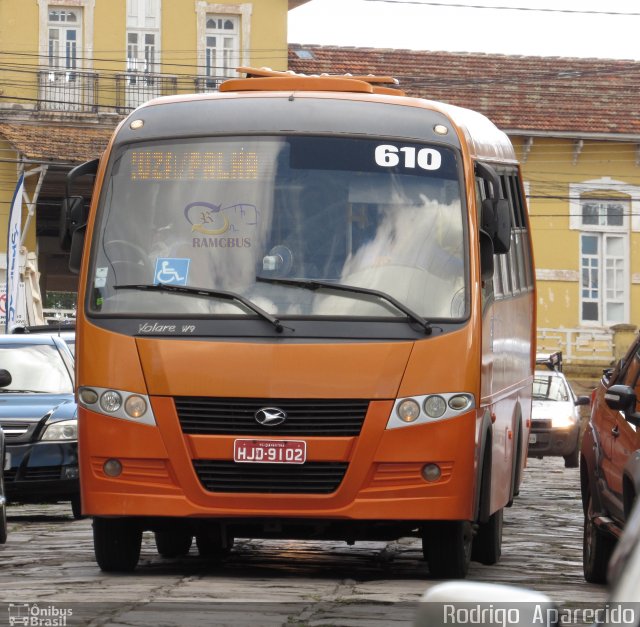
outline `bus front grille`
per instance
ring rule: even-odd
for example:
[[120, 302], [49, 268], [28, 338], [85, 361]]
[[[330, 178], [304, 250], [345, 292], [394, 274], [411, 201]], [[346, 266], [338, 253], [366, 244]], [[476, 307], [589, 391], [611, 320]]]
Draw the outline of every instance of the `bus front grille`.
[[[177, 412], [183, 433], [191, 435], [255, 435], [349, 437], [359, 435], [369, 406], [368, 400], [323, 399], [233, 399], [198, 397], [175, 397], [175, 403]], [[256, 421], [256, 413], [263, 408], [277, 408], [286, 414], [285, 422], [277, 426], [263, 426]]]
[[242, 493], [297, 494], [329, 494], [336, 490], [344, 477], [348, 464], [343, 462], [309, 462], [297, 465], [289, 464], [265, 464], [237, 463], [230, 461], [208, 460], [193, 460], [193, 464], [202, 486], [209, 492]]

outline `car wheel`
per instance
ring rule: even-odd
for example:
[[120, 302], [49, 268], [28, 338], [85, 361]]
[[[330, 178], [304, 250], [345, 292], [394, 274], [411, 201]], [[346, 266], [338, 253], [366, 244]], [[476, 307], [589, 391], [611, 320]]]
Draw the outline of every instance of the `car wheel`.
[[584, 521], [583, 540], [583, 570], [586, 581], [590, 583], [606, 583], [607, 567], [615, 545], [615, 540], [596, 526], [594, 519], [591, 496], [589, 496], [586, 506], [586, 512]]
[[130, 572], [134, 570], [138, 562], [141, 548], [142, 536], [142, 530], [131, 520], [124, 518], [93, 518], [93, 533], [95, 557], [100, 569], [106, 572]]
[[176, 530], [172, 531], [158, 531], [154, 533], [157, 551], [160, 556], [167, 558], [174, 558], [186, 555], [191, 547], [193, 538], [190, 532], [181, 530]]
[[473, 535], [471, 524], [467, 521], [438, 521], [424, 525], [422, 539], [423, 555], [427, 562], [431, 575], [435, 578], [453, 578], [457, 579], [466, 577], [470, 563]]
[[471, 559], [485, 565], [492, 565], [498, 563], [501, 554], [503, 523], [503, 509], [501, 508], [491, 515], [487, 522], [479, 524], [477, 533], [473, 539]]
[[579, 467], [579, 459], [580, 451], [577, 443], [575, 449], [568, 455], [564, 457], [564, 462], [565, 468], [575, 468]]

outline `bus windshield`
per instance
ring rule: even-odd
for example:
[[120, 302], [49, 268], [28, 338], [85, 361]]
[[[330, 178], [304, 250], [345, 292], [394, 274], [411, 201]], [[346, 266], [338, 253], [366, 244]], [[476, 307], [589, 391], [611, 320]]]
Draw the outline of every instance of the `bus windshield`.
[[[396, 318], [406, 315], [387, 301], [365, 294], [366, 289], [385, 293], [420, 316], [430, 319], [459, 319], [467, 316], [467, 241], [458, 152], [445, 146], [359, 138], [296, 136], [185, 139], [129, 145], [117, 154], [108, 171], [99, 208], [92, 257], [88, 308], [92, 314], [142, 316], [165, 314], [179, 317], [252, 316], [256, 312], [242, 303], [247, 300], [273, 316], [339, 316]], [[152, 285], [169, 285], [203, 289], [201, 296], [181, 290], [139, 289]], [[313, 280], [365, 290], [308, 289]], [[214, 291], [237, 293], [238, 299], [216, 298]]]

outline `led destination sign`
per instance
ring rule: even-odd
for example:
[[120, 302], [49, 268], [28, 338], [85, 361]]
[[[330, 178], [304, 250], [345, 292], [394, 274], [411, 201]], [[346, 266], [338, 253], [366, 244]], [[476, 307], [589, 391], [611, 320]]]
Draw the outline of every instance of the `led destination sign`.
[[213, 180], [253, 180], [257, 178], [259, 161], [257, 152], [240, 150], [231, 152], [213, 151], [196, 151], [147, 149], [149, 150], [134, 150], [131, 154], [131, 181], [190, 181]]

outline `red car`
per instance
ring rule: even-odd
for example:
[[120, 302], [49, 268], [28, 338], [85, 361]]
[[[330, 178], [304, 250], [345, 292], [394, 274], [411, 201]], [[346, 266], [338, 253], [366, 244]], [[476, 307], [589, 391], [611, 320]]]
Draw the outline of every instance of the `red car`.
[[611, 370], [605, 371], [601, 381], [593, 395], [591, 417], [582, 441], [580, 464], [582, 502], [585, 516], [583, 542], [583, 567], [586, 580], [595, 583], [605, 583], [608, 563], [618, 538], [621, 534], [640, 489], [640, 415], [638, 403], [640, 396], [640, 336], [638, 336], [623, 359]]

